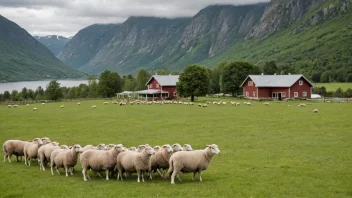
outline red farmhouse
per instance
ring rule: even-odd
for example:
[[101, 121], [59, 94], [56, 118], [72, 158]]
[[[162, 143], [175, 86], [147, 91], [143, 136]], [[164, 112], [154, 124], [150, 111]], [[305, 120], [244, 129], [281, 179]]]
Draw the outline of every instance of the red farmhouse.
[[311, 98], [311, 96], [313, 85], [311, 82], [302, 75], [249, 75], [239, 87], [243, 87], [243, 93], [244, 97], [249, 98], [255, 99], [262, 98], [269, 98], [281, 100], [291, 98]]
[[174, 99], [177, 98], [176, 83], [178, 82], [179, 76], [180, 75], [154, 75], [147, 81], [146, 85], [148, 88], [147, 90], [139, 91], [137, 93], [146, 97], [147, 98], [156, 98], [163, 99], [170, 98]]

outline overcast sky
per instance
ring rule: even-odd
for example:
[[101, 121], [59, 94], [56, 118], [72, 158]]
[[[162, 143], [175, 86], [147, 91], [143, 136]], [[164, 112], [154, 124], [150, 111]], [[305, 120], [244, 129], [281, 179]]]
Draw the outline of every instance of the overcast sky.
[[131, 16], [152, 16], [173, 18], [176, 17], [189, 17], [194, 15], [200, 10], [208, 5], [219, 4], [228, 4], [239, 5], [256, 3], [261, 2], [267, 2], [270, 0], [0, 0], [0, 14], [24, 28], [31, 34], [40, 36], [49, 35], [53, 35], [72, 36], [83, 28], [96, 23], [121, 23]]

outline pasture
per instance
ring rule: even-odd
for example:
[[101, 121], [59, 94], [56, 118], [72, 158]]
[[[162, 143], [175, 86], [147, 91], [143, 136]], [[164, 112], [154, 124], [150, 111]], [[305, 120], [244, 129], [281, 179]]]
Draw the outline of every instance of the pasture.
[[325, 87], [327, 91], [331, 91], [335, 92], [338, 88], [342, 88], [344, 92], [345, 91], [349, 88], [351, 88], [352, 90], [352, 83], [314, 83], [315, 88], [316, 87], [320, 87], [324, 86]]
[[[12, 163], [0, 162], [0, 197], [124, 197], [269, 197], [352, 197], [352, 103], [313, 103], [303, 107], [297, 107], [297, 102], [271, 102], [270, 107], [264, 106], [262, 102], [252, 102], [252, 106], [244, 106], [242, 100], [240, 106], [223, 105], [219, 106], [211, 104], [206, 108], [176, 104], [162, 105], [134, 105], [120, 106], [111, 104], [103, 106], [103, 101], [85, 101], [79, 106], [74, 102], [45, 104], [43, 107], [39, 104], [28, 107], [22, 105], [17, 108], [9, 108], [0, 105], [0, 142], [10, 139], [30, 140], [36, 137], [47, 137], [62, 144], [77, 143], [81, 145], [105, 143], [122, 143], [129, 147], [147, 143], [153, 146], [168, 143], [190, 143], [194, 149], [203, 149], [206, 144], [216, 143], [219, 147], [222, 153], [214, 157], [208, 169], [203, 173], [203, 182], [199, 182], [198, 177], [193, 182], [190, 174], [180, 174], [183, 182], [176, 181], [176, 185], [171, 185], [169, 179], [162, 179], [158, 176], [153, 180], [147, 179], [145, 183], [137, 183], [136, 175], [122, 182], [112, 178], [108, 181], [91, 174], [91, 180], [83, 181], [80, 164], [76, 164], [74, 176], [65, 177], [63, 169], [60, 169], [61, 175], [51, 175], [50, 171], [40, 171], [37, 162], [33, 162], [31, 167], [24, 166], [24, 161], [16, 163], [14, 155]], [[319, 114], [313, 114], [312, 109], [319, 109]], [[37, 107], [39, 111], [33, 111], [32, 107]], [[95, 104], [96, 110], [90, 107]], [[59, 108], [64, 103], [64, 108]]]

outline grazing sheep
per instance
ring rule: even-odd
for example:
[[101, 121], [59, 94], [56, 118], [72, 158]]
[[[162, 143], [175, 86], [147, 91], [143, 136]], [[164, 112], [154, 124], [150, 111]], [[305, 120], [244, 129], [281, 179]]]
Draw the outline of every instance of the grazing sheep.
[[17, 105], [13, 105], [14, 108], [17, 108], [19, 106]]
[[92, 109], [96, 109], [96, 107], [98, 106], [94, 105], [93, 104]]
[[208, 107], [208, 105], [207, 104], [203, 104], [202, 107], [205, 108], [203, 107]]
[[45, 103], [41, 103], [41, 105], [45, 105]]
[[55, 142], [51, 142], [51, 143], [41, 146], [38, 150], [38, 157], [40, 161], [40, 170], [41, 170], [45, 171], [45, 167], [48, 162], [50, 162], [50, 156], [53, 151], [57, 149], [60, 149], [59, 143]]
[[202, 181], [202, 171], [207, 169], [214, 155], [220, 154], [220, 150], [216, 144], [211, 144], [213, 145], [207, 145], [207, 146], [204, 150], [186, 151], [181, 151], [174, 154], [170, 157], [169, 164], [170, 165], [168, 173], [171, 178], [171, 184], [175, 184], [174, 179], [176, 175], [180, 172], [187, 173], [193, 172], [193, 174], [192, 178], [193, 180], [195, 175], [198, 171], [199, 175], [200, 181]]
[[79, 103], [78, 101], [77, 105], [81, 105], [80, 101]]
[[108, 102], [103, 102], [104, 105], [108, 105]]
[[64, 105], [61, 105], [60, 108], [64, 108]]
[[37, 108], [33, 108], [33, 111], [37, 111]]
[[264, 105], [266, 106], [270, 106], [270, 103], [269, 102], [265, 102]]
[[16, 156], [16, 160], [17, 162], [20, 161], [18, 157], [20, 156], [22, 158], [23, 155], [24, 157], [24, 151], [23, 153], [24, 147], [24, 145], [29, 141], [13, 140], [8, 140], [4, 142], [3, 146], [4, 160], [5, 163], [7, 157], [8, 159], [8, 160], [11, 164], [11, 159], [12, 155], [14, 155]]
[[30, 166], [30, 162], [32, 158], [33, 159], [37, 158], [38, 154], [38, 151], [39, 147], [43, 145], [43, 142], [41, 138], [36, 138], [31, 142], [29, 142], [25, 143], [23, 153], [24, 151], [25, 165], [26, 165]]
[[218, 103], [214, 101], [213, 104], [218, 104]]
[[200, 103], [197, 105], [200, 107], [202, 107], [202, 104]]
[[9, 105], [6, 107], [11, 108], [12, 108], [12, 105]]
[[29, 104], [26, 104], [26, 107], [29, 107]]
[[118, 172], [117, 181], [119, 178], [119, 176], [121, 176], [121, 180], [123, 180], [122, 175], [124, 172], [133, 173], [137, 172], [138, 177], [137, 182], [140, 182], [140, 176], [142, 176], [142, 182], [144, 182], [144, 173], [149, 170], [149, 167], [151, 155], [154, 155], [155, 153], [154, 149], [150, 147], [146, 147], [141, 153], [131, 152], [126, 152], [120, 153], [117, 157], [117, 164], [116, 166], [118, 170]]
[[297, 106], [299, 107], [306, 107], [307, 105], [303, 103], [302, 103]]
[[233, 101], [229, 102], [232, 104], [230, 105], [236, 105], [236, 102], [232, 102]]
[[184, 144], [183, 146], [183, 150], [186, 151], [193, 151], [193, 150], [190, 144]]
[[318, 109], [315, 109], [311, 112], [315, 113], [318, 113]]
[[239, 106], [241, 104], [238, 102], [237, 101], [236, 106]]
[[55, 168], [59, 176], [60, 174], [57, 168], [61, 168], [61, 167], [65, 169], [66, 177], [68, 176], [68, 171], [70, 171], [71, 175], [73, 175], [72, 171], [74, 166], [77, 164], [78, 156], [78, 154], [82, 152], [82, 148], [79, 144], [75, 144], [71, 149], [60, 149], [54, 150], [51, 154], [50, 161], [51, 159], [51, 171], [52, 175], [54, 175], [53, 170], [53, 168]]
[[111, 149], [106, 151], [104, 150], [89, 150], [85, 152], [80, 155], [80, 161], [82, 165], [83, 180], [87, 182], [87, 175], [89, 179], [89, 177], [87, 174], [87, 170], [90, 169], [96, 172], [102, 171], [105, 170], [106, 172], [106, 180], [109, 180], [109, 171], [114, 169], [116, 165], [117, 161], [116, 159], [117, 159], [118, 154], [125, 151], [124, 147], [120, 145], [113, 145], [115, 146]]

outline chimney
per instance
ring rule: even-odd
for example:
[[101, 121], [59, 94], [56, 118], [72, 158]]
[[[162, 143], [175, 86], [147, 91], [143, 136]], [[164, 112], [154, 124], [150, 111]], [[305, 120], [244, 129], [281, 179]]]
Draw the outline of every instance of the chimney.
[[276, 73], [273, 74], [276, 75]]

